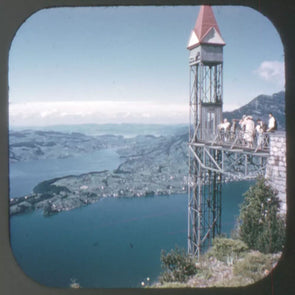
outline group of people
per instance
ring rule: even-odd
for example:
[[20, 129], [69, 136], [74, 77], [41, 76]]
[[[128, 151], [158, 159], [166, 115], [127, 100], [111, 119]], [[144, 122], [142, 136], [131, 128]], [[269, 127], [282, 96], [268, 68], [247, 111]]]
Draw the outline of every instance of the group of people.
[[256, 137], [257, 146], [261, 148], [264, 138], [264, 132], [272, 132], [277, 130], [277, 122], [275, 118], [272, 113], [269, 113], [269, 118], [267, 126], [261, 119], [256, 119], [256, 127], [252, 115], [243, 115], [241, 119], [233, 119], [231, 124], [226, 118], [218, 125], [218, 129], [223, 135], [223, 140], [226, 141], [232, 140], [236, 138], [237, 133], [241, 136], [244, 144], [251, 148], [253, 147], [253, 143]]

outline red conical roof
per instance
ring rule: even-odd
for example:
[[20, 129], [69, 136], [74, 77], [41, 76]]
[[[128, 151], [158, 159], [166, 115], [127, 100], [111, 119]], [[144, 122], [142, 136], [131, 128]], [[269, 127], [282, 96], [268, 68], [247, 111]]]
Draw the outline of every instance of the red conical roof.
[[[223, 40], [211, 6], [207, 5], [202, 5], [200, 9], [198, 17], [194, 28], [191, 35], [188, 47], [188, 49], [194, 48], [200, 44], [205, 44], [207, 43], [219, 45], [225, 45], [225, 42]], [[215, 37], [210, 36], [209, 32], [212, 32], [212, 30], [215, 31]]]
[[204, 6], [201, 6], [200, 10], [195, 26], [194, 30], [196, 34], [200, 41], [201, 41], [211, 28], [215, 28], [217, 32], [221, 35], [219, 28], [212, 10], [211, 6], [207, 5], [202, 5]]

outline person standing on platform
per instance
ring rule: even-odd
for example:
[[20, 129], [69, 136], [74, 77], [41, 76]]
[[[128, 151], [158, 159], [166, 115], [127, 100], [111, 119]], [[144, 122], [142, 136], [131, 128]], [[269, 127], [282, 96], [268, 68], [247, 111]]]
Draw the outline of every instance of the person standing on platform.
[[247, 116], [244, 122], [245, 128], [244, 139], [247, 144], [247, 147], [251, 148], [253, 147], [253, 143], [255, 130], [255, 124], [253, 120], [252, 116]]
[[259, 119], [257, 120], [256, 131], [257, 147], [260, 149], [262, 149], [263, 139], [264, 134], [263, 136], [263, 134], [265, 130], [264, 129], [264, 125], [262, 120]]
[[275, 118], [272, 113], [269, 113], [269, 117], [268, 126], [267, 132], [275, 132], [273, 131], [277, 130], [277, 122]]

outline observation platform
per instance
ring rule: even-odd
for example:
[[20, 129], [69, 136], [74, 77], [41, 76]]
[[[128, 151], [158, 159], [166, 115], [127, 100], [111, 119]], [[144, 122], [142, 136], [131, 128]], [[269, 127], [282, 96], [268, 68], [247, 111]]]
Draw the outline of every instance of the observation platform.
[[238, 131], [234, 133], [229, 131], [223, 132], [225, 131], [219, 131], [214, 135], [208, 133], [203, 131], [198, 138], [196, 142], [212, 146], [219, 146], [222, 148], [232, 150], [239, 150], [244, 152], [257, 153], [264, 153], [268, 155], [270, 150], [270, 136], [275, 133], [269, 132], [265, 132], [261, 134], [250, 134], [242, 130], [238, 130]]
[[227, 181], [238, 180], [245, 180], [254, 179], [260, 175], [264, 175], [266, 170], [267, 160], [270, 154], [270, 138], [273, 133], [265, 132], [261, 134], [247, 134], [245, 131], [239, 130], [235, 133], [219, 131], [215, 134], [208, 132], [204, 132], [208, 130], [199, 130], [196, 141], [193, 136], [189, 144], [189, 148], [194, 157], [202, 168], [208, 171], [216, 172], [222, 174]]

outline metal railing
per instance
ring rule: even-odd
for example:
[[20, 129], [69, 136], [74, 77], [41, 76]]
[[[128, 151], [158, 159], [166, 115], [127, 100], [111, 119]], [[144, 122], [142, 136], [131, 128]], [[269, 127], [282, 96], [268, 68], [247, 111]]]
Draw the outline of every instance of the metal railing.
[[241, 130], [236, 130], [235, 132], [229, 131], [219, 130], [214, 134], [203, 129], [200, 136], [198, 140], [200, 142], [208, 143], [212, 145], [217, 145], [224, 146], [231, 149], [237, 149], [250, 150], [256, 152], [269, 152], [269, 139], [270, 135], [269, 132], [257, 133], [252, 132], [248, 132]]

